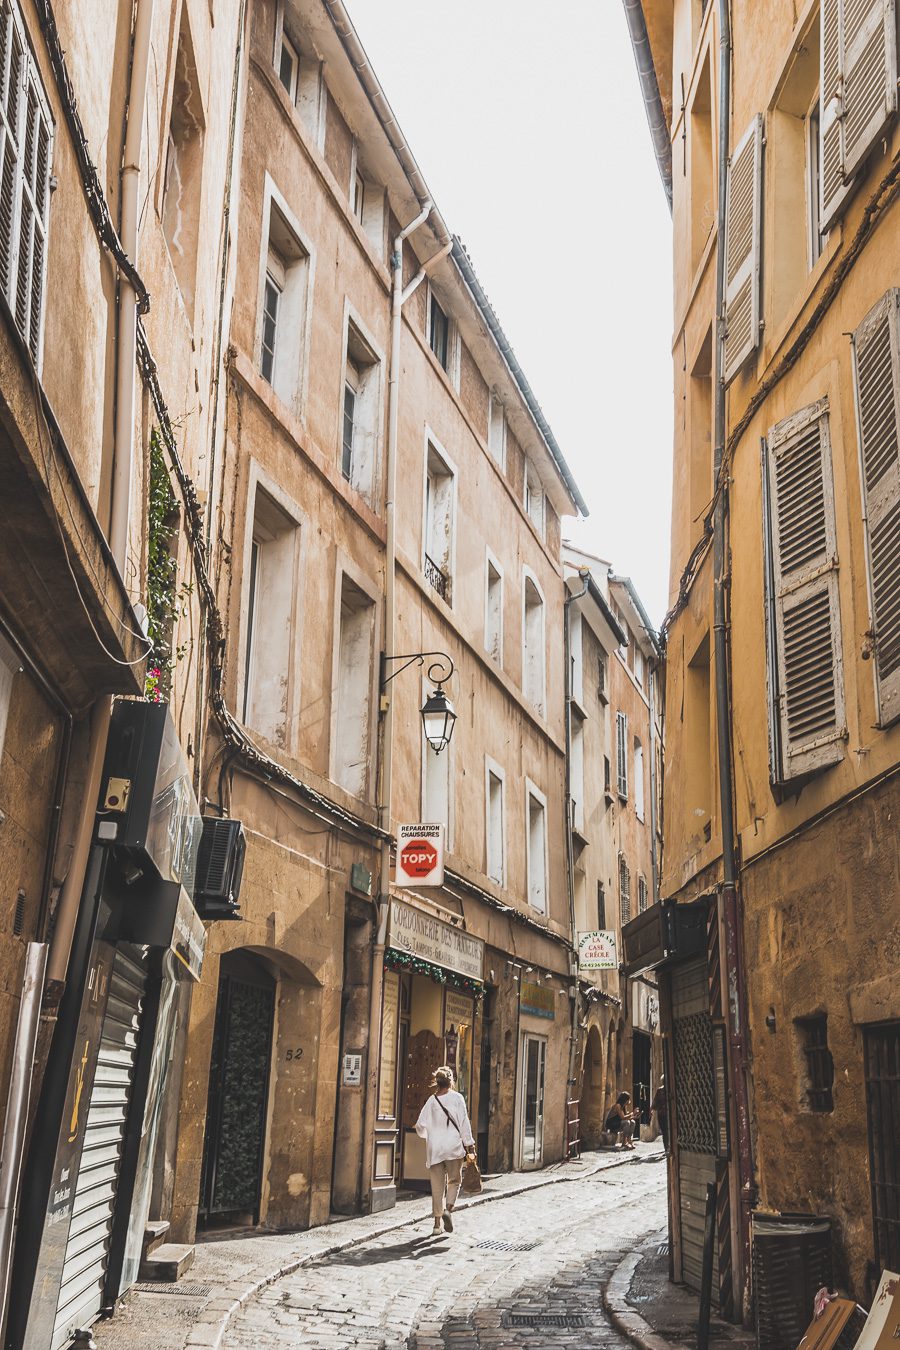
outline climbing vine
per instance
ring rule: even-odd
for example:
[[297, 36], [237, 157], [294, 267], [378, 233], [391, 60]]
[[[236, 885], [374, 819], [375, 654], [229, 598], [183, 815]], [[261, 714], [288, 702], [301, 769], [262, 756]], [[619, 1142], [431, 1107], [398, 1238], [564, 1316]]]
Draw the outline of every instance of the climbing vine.
[[179, 516], [179, 509], [172, 488], [159, 431], [155, 428], [151, 431], [149, 461], [147, 593], [148, 634], [152, 647], [148, 662], [145, 690], [146, 697], [153, 702], [163, 701], [169, 696], [172, 671], [185, 652], [187, 646], [173, 647], [176, 620], [185, 610], [185, 602], [191, 591], [190, 584], [177, 584], [177, 560], [172, 547]]

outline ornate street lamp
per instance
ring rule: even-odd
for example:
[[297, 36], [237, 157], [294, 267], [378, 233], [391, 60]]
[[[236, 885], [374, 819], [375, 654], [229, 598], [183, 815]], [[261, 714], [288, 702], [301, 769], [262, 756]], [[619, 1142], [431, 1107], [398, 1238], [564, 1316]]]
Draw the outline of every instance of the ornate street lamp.
[[[393, 678], [413, 664], [424, 665], [427, 657], [438, 657], [427, 669], [428, 679], [436, 686], [428, 696], [421, 710], [422, 723], [426, 739], [435, 753], [439, 753], [449, 745], [457, 717], [456, 711], [443, 689], [443, 684], [450, 679], [454, 671], [454, 664], [449, 656], [441, 652], [426, 652], [383, 657], [381, 686], [382, 692]], [[403, 661], [403, 665], [389, 675], [383, 673], [387, 662]]]

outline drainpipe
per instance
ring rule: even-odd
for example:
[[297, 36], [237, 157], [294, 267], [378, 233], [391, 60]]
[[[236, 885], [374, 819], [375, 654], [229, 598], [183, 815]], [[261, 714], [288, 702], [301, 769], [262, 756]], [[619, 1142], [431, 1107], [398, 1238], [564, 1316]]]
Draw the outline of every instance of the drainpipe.
[[657, 745], [656, 699], [656, 684], [658, 665], [651, 661], [649, 665], [649, 709], [650, 731], [650, 776], [651, 798], [650, 806], [651, 828], [651, 855], [652, 903], [658, 903], [660, 896], [660, 862], [658, 849], [659, 829], [658, 810]]
[[[134, 451], [134, 427], [137, 299], [135, 289], [120, 271], [114, 453], [109, 543], [121, 577], [125, 578]], [[48, 980], [64, 981], [86, 871], [113, 700], [103, 697], [92, 708], [87, 768], [83, 791], [84, 810], [78, 825], [71, 861], [61, 893], [47, 970]], [[138, 194], [153, 8], [153, 0], [138, 0], [133, 37], [127, 122], [121, 176], [121, 240], [129, 259], [136, 260], [138, 224]]]
[[[568, 904], [571, 938], [573, 950], [570, 954], [570, 974], [575, 990], [575, 997], [570, 999], [571, 1018], [570, 1045], [566, 1093], [567, 1102], [576, 1081], [577, 1041], [577, 1029], [579, 1018], [579, 992], [577, 959], [575, 954], [576, 926], [574, 879], [574, 849], [572, 837], [571, 756], [572, 734], [572, 701], [570, 611], [572, 603], [586, 596], [589, 586], [589, 572], [579, 571], [583, 583], [581, 591], [569, 592], [567, 586], [564, 605], [565, 755], [565, 786], [564, 801]], [[564, 1156], [568, 1151], [568, 1103], [564, 1113]]]
[[[396, 236], [391, 262], [392, 275], [391, 337], [388, 390], [388, 437], [386, 463], [386, 536], [384, 656], [394, 654], [396, 617], [396, 519], [395, 510], [399, 421], [399, 388], [401, 361], [402, 307], [434, 266], [451, 251], [452, 241], [448, 241], [418, 272], [404, 290], [403, 283], [403, 242], [432, 215], [432, 200], [426, 199], [418, 215]], [[379, 823], [386, 836], [381, 844], [378, 910], [370, 980], [369, 1039], [366, 1106], [363, 1136], [362, 1194], [371, 1196], [374, 1162], [374, 1131], [377, 1090], [378, 1046], [375, 1033], [380, 1026], [384, 955], [390, 898], [392, 763], [393, 739], [393, 695], [383, 693], [383, 668], [379, 684], [383, 710]]]
[[625, 15], [633, 48], [645, 110], [660, 174], [670, 211], [672, 210], [672, 155], [669, 131], [662, 103], [642, 6], [643, 0], [624, 0]]
[[753, 1172], [745, 1041], [745, 995], [741, 941], [733, 792], [733, 759], [731, 729], [729, 636], [726, 597], [729, 563], [726, 533], [728, 492], [727, 484], [720, 484], [726, 435], [726, 391], [724, 379], [725, 313], [725, 243], [727, 174], [729, 157], [731, 49], [729, 0], [719, 0], [719, 131], [717, 253], [716, 270], [717, 379], [715, 395], [714, 483], [719, 487], [713, 518], [713, 603], [716, 719], [723, 860], [722, 917], [724, 936], [724, 958], [733, 1105], [738, 1152], [740, 1253], [734, 1262], [735, 1294], [745, 1318], [749, 1310], [750, 1212], [753, 1195]]

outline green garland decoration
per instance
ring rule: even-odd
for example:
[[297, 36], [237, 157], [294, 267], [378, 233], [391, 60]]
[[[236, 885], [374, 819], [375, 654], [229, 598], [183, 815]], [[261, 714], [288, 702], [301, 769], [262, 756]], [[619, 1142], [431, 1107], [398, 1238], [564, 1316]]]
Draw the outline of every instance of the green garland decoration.
[[423, 975], [439, 983], [461, 991], [472, 996], [478, 1001], [483, 997], [483, 984], [479, 981], [435, 965], [410, 953], [391, 948], [387, 948], [384, 954], [384, 969]]

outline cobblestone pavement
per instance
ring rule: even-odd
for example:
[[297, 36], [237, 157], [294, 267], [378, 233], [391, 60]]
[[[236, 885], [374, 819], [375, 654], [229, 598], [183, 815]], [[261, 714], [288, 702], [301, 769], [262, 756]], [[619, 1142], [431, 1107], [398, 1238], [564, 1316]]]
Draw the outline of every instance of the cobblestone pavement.
[[417, 1227], [381, 1235], [350, 1249], [317, 1260], [269, 1286], [232, 1319], [222, 1343], [225, 1350], [266, 1350], [270, 1347], [302, 1347], [306, 1350], [533, 1350], [618, 1350], [628, 1344], [606, 1321], [601, 1306], [601, 1287], [623, 1255], [666, 1221], [665, 1168], [658, 1160], [614, 1170], [457, 1212], [454, 1233], [432, 1239], [430, 1213]]

